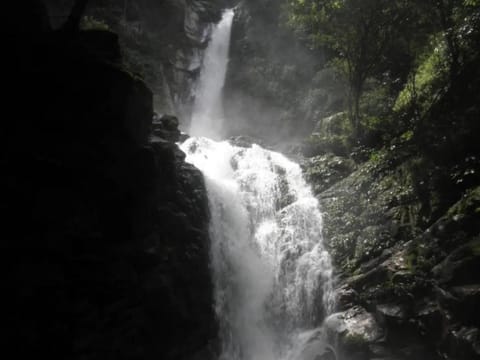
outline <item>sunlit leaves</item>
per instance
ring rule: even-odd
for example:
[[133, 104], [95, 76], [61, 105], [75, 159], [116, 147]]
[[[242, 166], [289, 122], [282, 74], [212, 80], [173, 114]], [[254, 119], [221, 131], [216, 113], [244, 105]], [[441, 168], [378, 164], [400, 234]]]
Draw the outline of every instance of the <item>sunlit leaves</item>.
[[398, 112], [406, 110], [406, 108], [414, 103], [418, 106], [418, 111], [422, 113], [427, 110], [434, 96], [434, 92], [441, 88], [440, 84], [446, 81], [448, 70], [447, 51], [445, 43], [442, 37], [437, 36], [433, 38], [431, 48], [426, 51], [425, 55], [421, 56], [417, 69], [413, 71], [412, 76], [398, 96], [393, 109]]
[[465, 7], [466, 6], [472, 6], [470, 7], [480, 6], [480, 0], [464, 0]]

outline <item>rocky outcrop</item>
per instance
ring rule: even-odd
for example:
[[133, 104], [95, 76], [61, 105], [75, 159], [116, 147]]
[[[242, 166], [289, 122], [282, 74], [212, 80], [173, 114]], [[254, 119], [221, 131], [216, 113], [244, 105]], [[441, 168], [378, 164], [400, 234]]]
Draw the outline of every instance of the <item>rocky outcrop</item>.
[[184, 162], [184, 155], [166, 134], [175, 132], [173, 122], [152, 138], [152, 93], [141, 79], [127, 70], [117, 55], [119, 46], [113, 33], [99, 31], [74, 33], [51, 30], [41, 1], [32, 1], [21, 9], [35, 19], [18, 30], [14, 23], [9, 28], [5, 49], [9, 55], [3, 84], [8, 89], [4, 121], [1, 125], [2, 208], [8, 216], [2, 230], [2, 264], [5, 270], [3, 324], [9, 331], [5, 352], [15, 353], [18, 358], [43, 357], [54, 359], [175, 359], [206, 358], [213, 349], [216, 331], [209, 266], [207, 198], [201, 173]]
[[339, 351], [338, 355], [342, 358], [346, 357], [350, 359], [354, 359], [365, 358], [369, 351], [368, 345], [373, 344], [380, 343], [383, 336], [383, 330], [379, 325], [373, 315], [360, 307], [356, 306], [351, 308], [344, 312], [335, 314], [326, 319], [325, 323], [326, 329], [332, 342], [336, 343]]
[[[203, 53], [208, 41], [210, 25], [219, 21], [222, 9], [226, 7], [227, 1], [221, 0], [210, 1], [202, 0], [185, 1], [169, 0], [164, 1], [146, 0], [137, 1], [110, 0], [99, 2], [90, 2], [82, 24], [84, 28], [109, 29], [119, 34], [125, 64], [133, 73], [140, 74], [153, 93], [154, 108], [159, 113], [175, 113], [181, 120], [190, 118], [190, 109], [193, 99], [191, 90], [199, 74]], [[74, 1], [47, 0], [51, 20], [56, 28], [60, 26]]]
[[305, 171], [305, 179], [313, 186], [312, 190], [316, 195], [321, 193], [329, 188], [334, 184], [351, 174], [356, 168], [355, 162], [348, 158], [340, 157], [330, 154], [318, 156], [305, 159], [302, 165]]
[[[387, 149], [370, 153], [367, 161], [354, 163], [353, 159], [326, 154], [305, 159], [302, 166], [320, 201], [324, 215], [324, 234], [338, 271], [337, 294], [337, 308], [339, 312], [326, 321], [331, 341], [338, 344], [338, 353], [348, 359], [478, 359], [480, 355], [478, 332], [480, 325], [478, 311], [473, 304], [478, 302], [478, 271], [480, 267], [479, 188], [475, 186], [463, 192], [455, 201], [451, 201], [455, 187], [450, 187], [450, 192], [443, 196], [441, 187], [436, 186], [451, 169], [438, 165], [432, 172], [429, 164], [408, 144], [397, 142]], [[427, 180], [419, 174], [433, 174]]]
[[164, 115], [160, 117], [155, 114], [153, 121], [153, 127], [152, 134], [157, 137], [167, 140], [174, 143], [179, 141], [182, 135], [178, 128], [179, 124], [179, 121], [177, 117], [170, 115]]

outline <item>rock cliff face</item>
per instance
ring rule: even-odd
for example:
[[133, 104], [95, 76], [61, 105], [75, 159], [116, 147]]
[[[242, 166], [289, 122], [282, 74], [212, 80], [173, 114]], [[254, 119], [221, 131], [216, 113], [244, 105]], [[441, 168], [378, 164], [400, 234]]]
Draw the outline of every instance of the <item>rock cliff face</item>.
[[20, 358], [45, 355], [49, 358], [94, 359], [186, 359], [207, 357], [217, 333], [212, 304], [212, 286], [209, 273], [208, 218], [206, 193], [200, 172], [184, 162], [184, 155], [171, 140], [175, 139], [174, 120], [155, 124], [157, 137], [152, 135], [152, 93], [143, 80], [126, 70], [121, 58], [116, 35], [108, 31], [95, 30], [78, 32], [52, 31], [46, 10], [40, 1], [29, 1], [27, 5], [11, 4], [7, 10], [12, 14], [21, 13], [25, 21], [18, 27], [14, 18], [9, 25], [6, 47], [9, 56], [3, 83], [8, 90], [4, 112], [9, 118], [1, 123], [2, 208], [8, 216], [2, 230], [2, 262], [7, 278], [4, 284], [4, 327], [9, 329], [8, 348]]
[[[477, 270], [480, 266], [479, 245], [479, 216], [476, 210], [480, 204], [477, 188], [467, 191], [464, 196], [431, 225], [423, 227], [419, 223], [421, 206], [416, 196], [404, 167], [406, 162], [398, 164], [394, 158], [388, 156], [381, 160], [371, 161], [359, 166], [357, 170], [336, 183], [331, 177], [342, 178], [341, 174], [323, 175], [323, 183], [334, 182], [327, 190], [319, 189], [319, 196], [325, 215], [325, 236], [328, 240], [339, 271], [338, 288], [338, 310], [346, 325], [335, 324], [330, 328], [339, 339], [340, 347], [348, 358], [368, 359], [374, 356], [391, 359], [437, 359], [441, 355], [451, 359], [478, 359], [478, 310], [470, 305], [476, 298], [479, 288]], [[332, 168], [338, 167], [338, 161], [332, 160]]]
[[[86, 28], [108, 28], [119, 35], [125, 65], [133, 72], [141, 75], [153, 93], [155, 111], [159, 113], [177, 114], [183, 122], [189, 120], [193, 96], [192, 88], [199, 74], [203, 52], [208, 42], [210, 25], [220, 20], [221, 11], [225, 6], [226, 0], [196, 0], [190, 1], [166, 0], [162, 1], [148, 0], [135, 1], [125, 0], [106, 0], [97, 2], [90, 1], [82, 26]], [[63, 22], [74, 0], [47, 0], [51, 20], [57, 27]]]

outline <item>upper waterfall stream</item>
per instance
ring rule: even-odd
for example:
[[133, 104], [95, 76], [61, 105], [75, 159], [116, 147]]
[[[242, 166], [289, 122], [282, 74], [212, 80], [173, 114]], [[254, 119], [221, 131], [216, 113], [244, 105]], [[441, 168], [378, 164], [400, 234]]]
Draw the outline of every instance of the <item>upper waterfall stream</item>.
[[213, 29], [210, 41], [205, 53], [202, 70], [200, 74], [200, 79], [195, 94], [195, 101], [193, 109], [192, 120], [189, 132], [191, 136], [205, 136], [210, 138], [217, 139], [221, 137], [223, 129], [223, 117], [222, 92], [228, 65], [228, 56], [232, 26], [234, 14], [234, 10], [226, 10], [219, 24]]
[[[221, 360], [240, 360], [313, 359], [323, 350], [328, 351], [320, 333], [313, 330], [333, 308], [331, 259], [323, 244], [322, 233], [322, 217], [317, 200], [304, 180], [300, 166], [280, 154], [253, 144], [249, 147], [236, 146], [226, 141], [214, 141], [222, 137], [222, 115], [221, 92], [225, 80], [233, 12], [228, 10], [221, 21], [213, 30], [210, 43], [206, 51], [190, 131], [195, 137], [189, 138], [180, 146], [187, 155], [186, 160], [200, 169], [205, 176], [211, 215], [210, 233], [211, 237], [211, 260], [215, 291], [215, 306], [220, 325]], [[315, 353], [310, 356], [308, 345], [317, 338]]]

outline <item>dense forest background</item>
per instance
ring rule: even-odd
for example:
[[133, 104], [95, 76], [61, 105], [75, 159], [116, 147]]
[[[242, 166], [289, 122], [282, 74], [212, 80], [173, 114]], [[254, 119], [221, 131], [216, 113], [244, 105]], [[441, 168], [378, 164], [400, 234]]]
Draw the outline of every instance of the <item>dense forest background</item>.
[[[478, 61], [479, 22], [479, 3], [475, 1], [431, 1], [289, 1], [286, 6], [288, 22], [311, 46], [325, 49], [329, 64], [340, 74], [346, 85], [346, 111], [353, 140], [374, 146], [400, 135], [407, 139], [414, 137], [428, 142], [428, 131], [433, 125], [438, 130], [447, 126], [436, 119], [436, 126], [428, 119], [434, 106], [462, 75], [471, 72], [470, 67]], [[452, 120], [451, 125], [456, 128], [457, 123]]]

